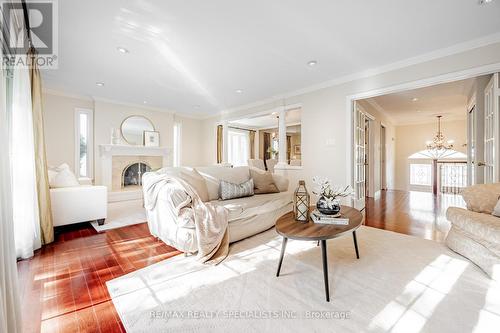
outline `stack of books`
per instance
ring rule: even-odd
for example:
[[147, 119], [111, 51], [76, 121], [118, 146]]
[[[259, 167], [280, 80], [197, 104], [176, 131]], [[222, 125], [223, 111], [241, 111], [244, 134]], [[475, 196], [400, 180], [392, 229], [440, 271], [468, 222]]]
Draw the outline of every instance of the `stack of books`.
[[329, 215], [323, 214], [316, 209], [311, 213], [311, 218], [314, 223], [322, 224], [339, 225], [347, 225], [349, 224], [349, 220], [348, 218], [336, 217]]

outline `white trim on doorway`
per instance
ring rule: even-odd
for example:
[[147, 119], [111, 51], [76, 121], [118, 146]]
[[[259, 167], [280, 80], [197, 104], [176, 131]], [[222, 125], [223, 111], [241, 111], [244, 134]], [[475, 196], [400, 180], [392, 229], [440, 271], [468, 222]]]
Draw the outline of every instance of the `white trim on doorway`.
[[[482, 66], [476, 67], [460, 71], [445, 74], [418, 80], [387, 87], [350, 95], [346, 95], [346, 110], [348, 114], [346, 128], [350, 129], [346, 132], [347, 137], [347, 141], [354, 147], [354, 138], [353, 134], [354, 126], [354, 106], [356, 100], [366, 99], [388, 94], [427, 87], [435, 85], [457, 81], [500, 72], [500, 63], [495, 63]], [[348, 170], [346, 174], [346, 183], [354, 187], [354, 176], [353, 172], [354, 168], [354, 153], [353, 149], [348, 149], [346, 153], [346, 158]]]

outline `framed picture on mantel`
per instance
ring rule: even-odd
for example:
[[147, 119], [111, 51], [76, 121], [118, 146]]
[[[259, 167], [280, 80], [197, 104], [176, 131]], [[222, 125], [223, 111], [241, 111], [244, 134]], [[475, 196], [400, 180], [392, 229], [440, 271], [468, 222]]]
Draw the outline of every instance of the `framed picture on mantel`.
[[144, 131], [144, 146], [155, 147], [159, 147], [160, 145], [160, 136], [159, 132], [155, 131]]

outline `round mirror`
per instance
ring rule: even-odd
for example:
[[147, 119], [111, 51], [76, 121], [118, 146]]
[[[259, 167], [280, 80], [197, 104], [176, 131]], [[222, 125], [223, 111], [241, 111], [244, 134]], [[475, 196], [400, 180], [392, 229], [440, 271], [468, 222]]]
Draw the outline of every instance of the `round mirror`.
[[121, 125], [121, 132], [124, 139], [128, 144], [135, 145], [144, 145], [144, 131], [154, 131], [154, 126], [150, 120], [142, 116], [130, 116], [123, 121]]

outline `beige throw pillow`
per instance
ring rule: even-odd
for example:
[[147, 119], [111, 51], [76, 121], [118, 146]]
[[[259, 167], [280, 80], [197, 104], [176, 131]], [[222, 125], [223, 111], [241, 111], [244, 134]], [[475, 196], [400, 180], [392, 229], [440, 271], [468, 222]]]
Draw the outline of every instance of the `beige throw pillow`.
[[467, 205], [467, 209], [476, 212], [481, 213], [492, 214], [493, 211], [499, 199], [500, 195], [500, 183], [496, 183], [492, 184], [480, 184], [468, 187], [463, 190], [462, 196]]
[[289, 179], [284, 176], [276, 174], [272, 174], [273, 179], [276, 186], [280, 192], [284, 192], [288, 191], [289, 185]]
[[204, 178], [199, 174], [197, 170], [184, 168], [180, 173], [179, 177], [188, 183], [197, 193], [202, 201], [205, 202], [209, 201], [209, 196], [206, 182]]
[[251, 168], [250, 170], [250, 176], [253, 180], [254, 184], [254, 193], [259, 194], [276, 193], [280, 192], [276, 185], [274, 181], [273, 176], [270, 172], [259, 172]]

